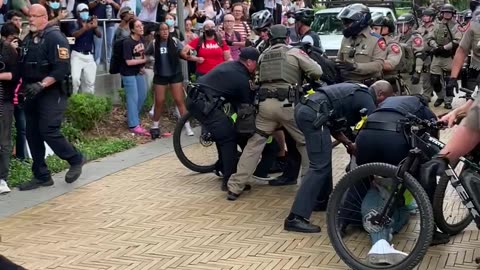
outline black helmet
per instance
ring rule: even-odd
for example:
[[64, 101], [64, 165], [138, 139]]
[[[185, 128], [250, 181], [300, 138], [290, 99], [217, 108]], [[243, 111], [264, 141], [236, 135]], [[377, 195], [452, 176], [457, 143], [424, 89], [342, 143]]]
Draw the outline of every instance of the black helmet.
[[356, 3], [358, 4], [352, 4], [347, 6], [343, 9], [340, 12], [336, 17], [344, 22], [344, 23], [349, 22], [354, 22], [344, 30], [343, 33], [345, 37], [349, 37], [358, 35], [362, 30], [369, 26], [371, 22], [371, 16], [369, 8], [365, 5]]
[[429, 16], [433, 18], [436, 14], [435, 10], [431, 8], [427, 8], [423, 10], [422, 15], [423, 16]]
[[467, 21], [471, 20], [473, 15], [471, 14], [473, 14], [472, 10], [468, 9], [468, 10], [463, 11], [464, 16], [464, 20]]
[[295, 21], [301, 22], [302, 24], [310, 26], [314, 19], [314, 10], [309, 8], [303, 8], [295, 12]]
[[252, 27], [255, 31], [256, 30], [271, 26], [273, 23], [273, 17], [271, 13], [267, 10], [262, 10], [257, 12], [256, 12], [251, 15], [251, 21]]
[[416, 21], [416, 19], [414, 15], [409, 13], [404, 13], [406, 14], [403, 14], [399, 17], [397, 19], [397, 24], [402, 24], [415, 25]]
[[470, 9], [473, 13], [476, 9], [480, 4], [480, 0], [471, 0], [470, 3]]
[[393, 33], [395, 31], [395, 27], [394, 22], [387, 17], [380, 14], [381, 15], [377, 15], [372, 18], [372, 26], [376, 26], [387, 27], [389, 32], [389, 33]]
[[440, 9], [440, 13], [449, 12], [453, 14], [454, 16], [456, 12], [456, 11], [454, 6], [450, 4], [444, 4]]

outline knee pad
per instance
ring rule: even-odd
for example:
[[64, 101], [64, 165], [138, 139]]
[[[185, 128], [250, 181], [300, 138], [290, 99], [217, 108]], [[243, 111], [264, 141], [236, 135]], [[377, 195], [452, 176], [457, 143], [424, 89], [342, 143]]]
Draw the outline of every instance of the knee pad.
[[431, 74], [431, 83], [433, 88], [436, 93], [441, 92], [442, 88], [441, 77], [441, 75], [433, 74]]

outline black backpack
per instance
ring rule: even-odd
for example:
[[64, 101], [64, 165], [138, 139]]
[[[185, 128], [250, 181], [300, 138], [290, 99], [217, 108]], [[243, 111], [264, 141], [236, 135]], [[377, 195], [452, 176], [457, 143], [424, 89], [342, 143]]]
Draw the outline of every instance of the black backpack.
[[125, 61], [123, 57], [123, 48], [124, 42], [127, 38], [128, 37], [124, 37], [114, 42], [114, 44], [112, 50], [112, 54], [110, 62], [109, 73], [112, 74], [116, 74], [120, 73], [121, 66], [125, 64]]
[[318, 48], [313, 46], [309, 43], [299, 43], [294, 46], [302, 50], [312, 59], [321, 66], [323, 73], [320, 79], [328, 85], [336, 84], [338, 80], [337, 70], [334, 61], [325, 56], [322, 51]]

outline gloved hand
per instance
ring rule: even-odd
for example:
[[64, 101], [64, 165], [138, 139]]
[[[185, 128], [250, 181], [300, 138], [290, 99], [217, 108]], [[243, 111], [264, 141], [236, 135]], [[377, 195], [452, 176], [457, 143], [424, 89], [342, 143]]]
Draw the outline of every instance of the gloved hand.
[[226, 40], [227, 45], [229, 46], [233, 46], [233, 41], [229, 40]]
[[24, 86], [25, 95], [26, 100], [27, 99], [31, 99], [33, 98], [44, 89], [43, 85], [39, 82], [35, 83], [27, 84]]
[[412, 76], [411, 81], [413, 85], [417, 85], [420, 81], [420, 75], [421, 75], [420, 73], [415, 71], [413, 75]]
[[439, 46], [435, 48], [432, 51], [433, 55], [439, 55], [445, 53], [446, 50], [445, 50], [443, 46]]
[[338, 69], [342, 69], [346, 71], [352, 71], [356, 69], [357, 68], [356, 64], [347, 62], [338, 62], [337, 61], [336, 66]]
[[446, 173], [445, 172], [448, 166], [449, 162], [449, 160], [443, 155], [435, 155], [432, 159], [421, 166], [421, 183], [429, 183], [435, 180], [436, 183], [436, 176], [441, 176]]
[[453, 93], [454, 91], [458, 94], [459, 93], [459, 89], [458, 82], [456, 78], [447, 78], [446, 87], [446, 93]]

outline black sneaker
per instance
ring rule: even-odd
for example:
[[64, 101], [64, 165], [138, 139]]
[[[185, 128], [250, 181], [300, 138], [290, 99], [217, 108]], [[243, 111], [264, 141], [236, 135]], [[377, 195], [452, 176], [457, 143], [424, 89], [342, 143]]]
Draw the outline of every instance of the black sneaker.
[[82, 158], [82, 162], [79, 164], [75, 165], [71, 165], [69, 170], [68, 171], [65, 176], [65, 181], [68, 183], [72, 183], [76, 181], [80, 176], [82, 172], [82, 168], [85, 163], [86, 163], [86, 159], [83, 157]]
[[51, 186], [55, 183], [54, 182], [51, 176], [49, 176], [48, 180], [43, 181], [38, 179], [34, 177], [29, 181], [22, 184], [18, 187], [20, 191], [31, 190], [36, 189], [43, 186]]
[[441, 232], [439, 231], [435, 231], [433, 235], [432, 241], [430, 245], [430, 246], [434, 246], [443, 244], [447, 244], [449, 241], [449, 235]]
[[445, 103], [444, 108], [450, 110], [452, 109], [452, 104], [450, 103]]
[[434, 104], [434, 107], [437, 107], [441, 105], [442, 103], [443, 105], [444, 99], [437, 99]]
[[160, 129], [158, 128], [151, 128], [150, 131], [151, 136], [152, 140], [154, 140], [160, 137]]

